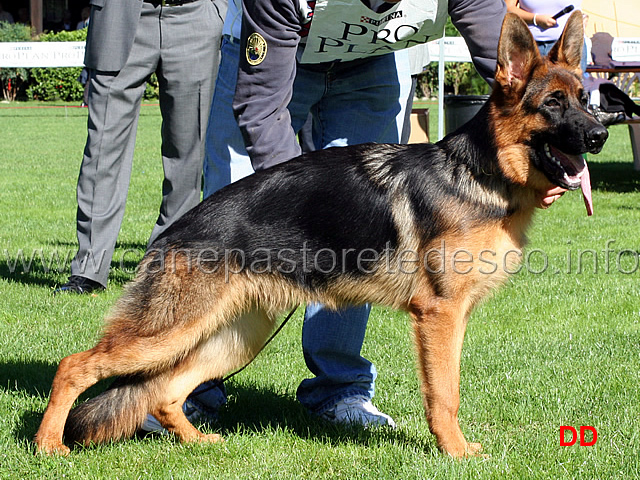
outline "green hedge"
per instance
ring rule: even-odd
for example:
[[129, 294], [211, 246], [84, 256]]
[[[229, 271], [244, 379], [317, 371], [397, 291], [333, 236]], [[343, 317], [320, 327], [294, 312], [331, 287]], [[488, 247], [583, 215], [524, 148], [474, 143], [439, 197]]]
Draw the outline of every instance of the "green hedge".
[[[46, 101], [54, 100], [73, 101], [83, 101], [83, 87], [79, 80], [83, 67], [61, 67], [59, 68], [31, 68], [31, 81], [27, 93], [30, 99]], [[72, 31], [64, 31], [53, 34], [44, 34], [40, 36], [40, 41], [85, 41], [87, 29]], [[158, 98], [158, 82], [155, 74], [151, 75], [144, 94], [144, 99], [151, 100]]]
[[[59, 67], [55, 68], [30, 68], [31, 76], [29, 86], [26, 91], [28, 98], [33, 100], [50, 101], [62, 100], [63, 101], [82, 101], [83, 95], [83, 86], [78, 79], [83, 67]], [[73, 31], [63, 31], [56, 33], [45, 33], [40, 36], [40, 41], [52, 42], [69, 41], [86, 41], [86, 29]]]
[[[0, 68], [0, 86], [2, 90], [4, 99], [10, 101], [19, 98], [44, 101], [64, 101], [81, 102], [83, 98], [83, 86], [79, 80], [83, 67], [58, 67], [54, 68]], [[32, 41], [30, 28], [23, 25], [0, 22], [0, 42]], [[87, 29], [72, 31], [64, 31], [56, 33], [43, 33], [36, 41], [58, 42], [71, 41], [86, 41]], [[158, 99], [158, 82], [154, 73], [148, 82], [144, 96], [146, 100]]]

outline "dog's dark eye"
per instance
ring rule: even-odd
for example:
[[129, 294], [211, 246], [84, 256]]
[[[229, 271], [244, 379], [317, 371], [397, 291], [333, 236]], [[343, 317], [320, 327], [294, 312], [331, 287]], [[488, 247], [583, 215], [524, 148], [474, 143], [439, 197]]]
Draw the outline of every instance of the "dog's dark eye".
[[548, 108], [559, 108], [565, 105], [567, 101], [567, 98], [564, 92], [560, 90], [554, 92], [546, 98], [544, 102], [544, 106]]
[[556, 98], [552, 97], [546, 100], [544, 105], [547, 107], [553, 108], [557, 108], [561, 106], [561, 102]]

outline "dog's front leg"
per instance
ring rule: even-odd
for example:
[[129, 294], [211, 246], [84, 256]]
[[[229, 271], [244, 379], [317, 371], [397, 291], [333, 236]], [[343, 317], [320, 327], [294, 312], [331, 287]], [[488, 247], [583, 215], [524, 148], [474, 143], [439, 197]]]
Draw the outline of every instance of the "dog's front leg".
[[419, 360], [419, 372], [421, 376], [423, 401], [427, 418], [431, 432], [436, 436], [438, 447], [444, 452], [454, 457], [462, 457], [476, 455], [481, 449], [480, 443], [468, 443], [464, 437], [458, 423], [460, 368], [461, 352], [466, 325], [466, 312], [460, 312], [460, 306], [453, 302], [432, 301], [414, 297], [410, 306], [410, 312], [413, 322]]

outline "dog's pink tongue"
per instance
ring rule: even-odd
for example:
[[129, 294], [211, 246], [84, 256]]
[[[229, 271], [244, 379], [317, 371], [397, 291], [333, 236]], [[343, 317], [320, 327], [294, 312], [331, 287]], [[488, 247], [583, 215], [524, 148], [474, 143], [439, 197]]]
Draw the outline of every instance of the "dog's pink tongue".
[[591, 189], [591, 184], [589, 170], [586, 164], [581, 179], [581, 187], [582, 193], [588, 216], [593, 215], [593, 205]]

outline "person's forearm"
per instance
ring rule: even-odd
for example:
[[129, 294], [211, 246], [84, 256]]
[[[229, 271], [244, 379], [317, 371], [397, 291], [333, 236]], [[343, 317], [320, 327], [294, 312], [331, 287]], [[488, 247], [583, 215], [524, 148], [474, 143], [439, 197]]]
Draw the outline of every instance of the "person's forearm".
[[544, 29], [550, 28], [556, 25], [557, 21], [550, 15], [542, 13], [533, 13], [520, 8], [518, 0], [505, 0], [506, 7], [508, 12], [516, 14], [529, 25], [534, 25]]
[[477, 0], [473, 2], [467, 2], [459, 0], [449, 0], [449, 14], [453, 23], [464, 38], [469, 50], [475, 67], [478, 72], [489, 84], [493, 83], [496, 65], [496, 60], [500, 30], [496, 25], [501, 25], [506, 11], [504, 0]]

